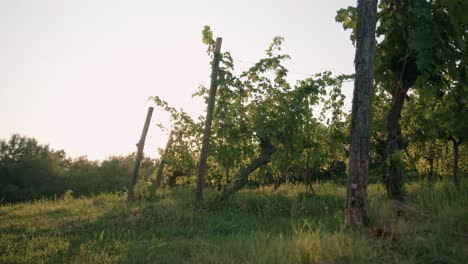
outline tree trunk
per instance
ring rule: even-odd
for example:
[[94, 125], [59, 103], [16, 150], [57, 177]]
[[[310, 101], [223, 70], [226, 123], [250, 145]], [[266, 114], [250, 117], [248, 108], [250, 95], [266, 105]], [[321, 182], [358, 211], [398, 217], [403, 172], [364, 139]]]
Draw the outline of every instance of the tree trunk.
[[280, 175], [282, 174], [278, 173], [277, 172], [276, 177], [275, 185], [274, 189], [278, 189], [280, 187], [281, 183], [281, 179]]
[[168, 186], [169, 188], [173, 188], [175, 186], [176, 178], [178, 178], [174, 175], [173, 175], [169, 177], [168, 182]]
[[399, 121], [407, 92], [410, 87], [409, 83], [403, 81], [396, 83], [397, 87], [395, 92], [392, 97], [391, 105], [387, 119], [387, 131], [388, 135], [386, 155], [390, 163], [389, 172], [385, 180], [388, 196], [392, 199], [402, 201], [404, 198], [404, 192], [402, 183], [403, 177], [403, 170], [401, 162], [399, 159], [392, 156], [402, 149], [404, 149], [406, 144], [405, 144], [401, 134], [401, 130]]
[[222, 190], [222, 182], [221, 184], [222, 176], [220, 175], [218, 175], [217, 180], [217, 190], [220, 191]]
[[275, 183], [274, 177], [272, 172], [270, 171], [266, 172], [265, 173], [265, 184], [267, 185], [271, 185]]
[[454, 163], [453, 174], [454, 180], [456, 185], [459, 185], [458, 170], [459, 151], [459, 144], [454, 144]]
[[309, 187], [312, 183], [310, 169], [308, 165], [304, 170], [304, 175], [305, 185]]
[[433, 156], [425, 156], [424, 158], [428, 161], [430, 166], [430, 170], [427, 176], [427, 180], [429, 183], [432, 182], [433, 177], [434, 173], [434, 160]]
[[227, 188], [225, 188], [221, 194], [215, 200], [215, 202], [223, 201], [246, 185], [248, 181], [248, 176], [257, 169], [262, 166], [270, 162], [271, 155], [275, 152], [277, 148], [272, 144], [269, 141], [261, 139], [260, 148], [261, 148], [261, 152], [259, 156], [251, 162], [248, 166], [244, 167], [240, 170], [239, 176], [233, 184]]
[[310, 153], [308, 149], [306, 156], [305, 176], [305, 182], [306, 186], [310, 188], [313, 192], [312, 181], [312, 176], [310, 168]]
[[211, 132], [211, 127], [213, 115], [215, 104], [215, 100], [217, 88], [217, 77], [219, 69], [220, 52], [222, 40], [221, 38], [216, 38], [216, 47], [213, 58], [212, 70], [211, 79], [210, 89], [208, 101], [207, 111], [203, 136], [202, 142], [202, 146], [200, 155], [199, 168], [197, 180], [196, 195], [196, 199], [197, 203], [201, 203], [203, 199], [203, 190], [205, 181], [205, 177], [207, 169], [207, 163], [209, 143]]
[[335, 161], [336, 163], [335, 159], [330, 165], [328, 171], [329, 169], [330, 176], [330, 180], [335, 183], [337, 182], [337, 177], [335, 171]]
[[159, 164], [156, 178], [154, 183], [150, 189], [150, 193], [154, 193], [154, 192], [160, 185], [162, 178], [163, 171], [166, 163], [165, 159], [172, 145], [173, 141], [173, 131], [171, 131], [164, 151]]
[[355, 60], [356, 76], [352, 107], [351, 134], [351, 140], [348, 173], [347, 192], [345, 214], [345, 223], [346, 227], [367, 225], [368, 219], [366, 210], [367, 204], [367, 190], [371, 126], [372, 104], [374, 73], [375, 46], [376, 44], [375, 36], [377, 5], [377, 0], [358, 0], [357, 46]]
[[429, 161], [430, 163], [430, 170], [428, 180], [430, 182], [432, 182], [432, 180], [434, 172], [434, 159], [432, 158], [431, 157]]
[[153, 109], [153, 107], [149, 107], [148, 110], [145, 122], [139, 142], [137, 144], [137, 151], [133, 168], [133, 171], [131, 179], [129, 185], [128, 196], [127, 198], [129, 201], [133, 199], [133, 190], [135, 185], [137, 181], [140, 164], [143, 157], [143, 153], [146, 136], [148, 131], [150, 122], [152, 117]]
[[170, 176], [168, 180], [168, 184], [169, 188], [171, 188], [175, 187], [177, 176], [178, 178], [178, 175], [175, 171], [172, 176]]
[[230, 175], [229, 171], [230, 172], [229, 166], [227, 164], [225, 167], [225, 172], [226, 184], [230, 184], [231, 182]]
[[459, 140], [457, 141], [454, 137], [450, 137], [451, 142], [452, 140], [453, 146], [453, 175], [454, 183], [458, 186], [459, 186], [458, 169], [459, 151], [459, 145], [461, 144], [461, 140]]

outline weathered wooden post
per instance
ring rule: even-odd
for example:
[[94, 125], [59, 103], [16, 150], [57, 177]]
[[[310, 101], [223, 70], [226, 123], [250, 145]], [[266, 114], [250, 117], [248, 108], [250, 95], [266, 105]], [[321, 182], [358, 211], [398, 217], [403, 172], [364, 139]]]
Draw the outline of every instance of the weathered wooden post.
[[148, 110], [145, 122], [141, 136], [139, 141], [137, 144], [137, 151], [136, 155], [132, 174], [131, 179], [129, 184], [128, 195], [128, 200], [132, 200], [134, 198], [133, 195], [134, 187], [137, 181], [140, 164], [143, 157], [143, 151], [146, 137], [149, 127], [150, 122], [152, 117], [153, 109], [153, 107], [149, 107]]
[[152, 186], [151, 185], [150, 192], [151, 194], [159, 187], [162, 177], [164, 167], [166, 163], [165, 160], [165, 158], [169, 151], [172, 145], [173, 141], [173, 136], [174, 132], [172, 131], [171, 130], [169, 137], [163, 154], [161, 157], [160, 162], [158, 168], [156, 179]]
[[211, 133], [211, 128], [213, 115], [215, 104], [215, 98], [217, 90], [217, 79], [219, 70], [220, 52], [221, 48], [222, 38], [216, 38], [216, 47], [213, 58], [211, 78], [210, 88], [208, 102], [207, 111], [203, 136], [202, 145], [200, 156], [199, 167], [197, 181], [196, 196], [196, 200], [199, 204], [203, 199], [203, 192], [205, 177], [207, 169], [207, 162], [209, 142], [210, 137]]

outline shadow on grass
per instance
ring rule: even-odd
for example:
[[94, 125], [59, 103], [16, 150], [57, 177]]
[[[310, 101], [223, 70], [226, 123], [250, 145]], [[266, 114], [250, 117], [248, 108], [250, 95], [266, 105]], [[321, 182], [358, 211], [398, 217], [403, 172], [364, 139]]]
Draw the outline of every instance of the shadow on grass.
[[[341, 232], [344, 202], [344, 188], [322, 185], [312, 193], [305, 187], [298, 186], [275, 190], [270, 189], [246, 190], [241, 191], [222, 203], [204, 210], [195, 210], [193, 190], [187, 189], [176, 189], [159, 193], [156, 200], [128, 203], [123, 195], [100, 195], [91, 198], [54, 201], [47, 201], [42, 204], [20, 205], [7, 209], [7, 213], [0, 213], [0, 231], [5, 235], [0, 244], [0, 262], [30, 262], [34, 261], [62, 263], [67, 262], [106, 263], [127, 262], [131, 263], [232, 262], [248, 262], [253, 255], [260, 262], [268, 263], [270, 259], [262, 259], [261, 250], [270, 250], [266, 257], [286, 256], [298, 246], [297, 258], [310, 251], [309, 247], [325, 243], [327, 249], [334, 243], [343, 243], [332, 253], [323, 248], [321, 254], [341, 254], [352, 258], [355, 250], [362, 248], [371, 248], [372, 242], [362, 242], [354, 247], [349, 242], [349, 235]], [[452, 188], [431, 188], [413, 185], [408, 188], [412, 192], [411, 199], [431, 214], [424, 215], [426, 226], [418, 224], [414, 226], [408, 221], [418, 219], [419, 207], [414, 207], [416, 214], [407, 209], [406, 219], [394, 221], [385, 220], [386, 212], [393, 212], [384, 206], [385, 199], [380, 186], [372, 187], [370, 193], [375, 215], [391, 228], [392, 234], [401, 230], [408, 232], [421, 226], [421, 231], [412, 231], [415, 235], [433, 242], [431, 235], [435, 235], [441, 242], [451, 241], [452, 235], [443, 239], [441, 234], [450, 233], [443, 230], [427, 235], [425, 230], [434, 230], [439, 227], [435, 221], [445, 221], [440, 227], [461, 225], [455, 230], [467, 230], [461, 224], [466, 217], [460, 213], [449, 211], [450, 208], [464, 208], [468, 194]], [[413, 237], [404, 238], [399, 243], [406, 241], [403, 248], [411, 255], [413, 251], [432, 259], [432, 254], [446, 255], [454, 246], [443, 248], [442, 254], [432, 252], [416, 243], [412, 244]], [[206, 190], [207, 202], [216, 196], [216, 190]], [[25, 217], [15, 222], [14, 217]], [[347, 249], [349, 253], [339, 253]], [[430, 222], [425, 217], [432, 217]], [[361, 254], [366, 257], [367, 251]], [[394, 214], [388, 214], [390, 219]]]
[[[65, 250], [60, 250], [54, 254], [41, 256], [45, 262], [97, 262], [101, 263], [130, 262], [145, 262], [174, 263], [200, 259], [200, 254], [208, 254], [236, 258], [235, 253], [236, 248], [247, 248], [275, 236], [292, 236], [294, 229], [305, 225], [327, 233], [339, 230], [342, 218], [343, 197], [326, 194], [312, 195], [306, 191], [294, 193], [279, 192], [243, 191], [217, 206], [208, 210], [198, 210], [194, 208], [192, 191], [187, 189], [177, 189], [158, 197], [155, 201], [128, 203], [121, 197], [108, 201], [99, 201], [99, 196], [91, 198], [93, 202], [86, 204], [89, 210], [75, 211], [67, 207], [27, 214], [28, 218], [52, 222], [32, 229], [30, 227], [7, 230], [11, 233], [27, 233], [28, 238], [51, 236], [65, 238], [68, 245]], [[216, 195], [216, 191], [208, 191], [207, 195], [208, 199]]]

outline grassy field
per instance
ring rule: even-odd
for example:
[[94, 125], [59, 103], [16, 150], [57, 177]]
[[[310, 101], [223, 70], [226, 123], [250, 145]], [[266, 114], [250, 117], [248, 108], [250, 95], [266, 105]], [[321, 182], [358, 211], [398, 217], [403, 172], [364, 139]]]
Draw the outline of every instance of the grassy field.
[[[0, 263], [227, 263], [466, 263], [468, 255], [468, 181], [464, 181], [460, 189], [455, 188], [451, 183], [430, 185], [423, 183], [407, 184], [408, 200], [404, 205], [387, 201], [383, 187], [379, 185], [369, 185], [371, 227], [357, 232], [342, 230], [345, 188], [328, 183], [314, 184], [314, 194], [303, 186], [285, 186], [278, 189], [264, 188], [253, 190], [243, 190], [224, 203], [209, 209], [195, 210], [193, 205], [194, 195], [191, 189], [178, 189], [160, 192], [155, 200], [127, 204], [125, 194], [103, 194], [87, 198], [74, 198], [67, 195], [62, 198], [10, 205], [0, 207]], [[216, 191], [208, 191], [207, 198], [214, 198]]]

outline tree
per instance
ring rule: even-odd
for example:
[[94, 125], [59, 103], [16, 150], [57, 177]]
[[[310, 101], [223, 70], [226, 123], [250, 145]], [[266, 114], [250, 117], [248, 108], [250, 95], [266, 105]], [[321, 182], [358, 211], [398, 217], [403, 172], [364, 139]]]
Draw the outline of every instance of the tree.
[[347, 195], [346, 199], [345, 222], [345, 226], [359, 226], [366, 225], [368, 221], [366, 212], [367, 198], [367, 188], [369, 161], [370, 138], [374, 73], [375, 39], [375, 34], [377, 6], [377, 0], [359, 0], [357, 9], [358, 15], [356, 38], [357, 46], [355, 60], [356, 73], [352, 107], [351, 132], [350, 130], [351, 140], [348, 171]]
[[[222, 200], [243, 187], [248, 181], [249, 175], [274, 159], [276, 163], [271, 167], [276, 167], [281, 175], [288, 175], [302, 164], [301, 158], [306, 159], [304, 151], [312, 145], [307, 139], [311, 135], [304, 130], [314, 124], [318, 124], [311, 114], [310, 106], [318, 104], [320, 96], [326, 94], [326, 87], [334, 87], [334, 91], [340, 88], [343, 81], [350, 77], [346, 75], [334, 76], [329, 72], [317, 74], [313, 77], [300, 81], [294, 86], [290, 85], [286, 80], [287, 70], [281, 63], [290, 57], [285, 54], [280, 54], [283, 38], [275, 37], [272, 43], [266, 51], [267, 57], [262, 59], [249, 69], [236, 77], [230, 74], [229, 76], [238, 81], [230, 81], [232, 90], [243, 90], [246, 97], [243, 101], [247, 103], [243, 106], [249, 120], [242, 124], [250, 127], [244, 130], [245, 134], [244, 141], [248, 142], [255, 147], [255, 153], [245, 165], [241, 166], [234, 183], [223, 190], [217, 200]], [[341, 97], [336, 95], [331, 100], [337, 104], [332, 109], [339, 109], [341, 104]]]
[[[459, 69], [464, 67], [463, 58], [465, 44], [468, 32], [466, 14], [468, 10], [468, 2], [455, 0], [436, 0], [432, 1], [420, 0], [382, 0], [380, 4], [379, 19], [379, 25], [376, 31], [378, 36], [382, 37], [382, 41], [376, 47], [376, 76], [377, 85], [382, 86], [392, 97], [387, 118], [387, 129], [386, 160], [389, 165], [389, 172], [385, 180], [389, 197], [398, 200], [404, 200], [403, 179], [404, 167], [401, 160], [408, 143], [404, 140], [401, 132], [400, 119], [404, 103], [411, 88], [422, 91], [428, 96], [435, 96], [446, 94], [448, 89], [455, 83], [460, 83], [462, 79], [450, 78], [449, 77], [463, 76], [457, 73]], [[355, 29], [356, 11], [354, 7], [339, 10], [336, 20], [342, 22], [345, 29]], [[354, 40], [355, 32], [350, 36]], [[451, 85], [443, 85], [447, 82]]]
[[[401, 124], [408, 129], [402, 131], [403, 136], [407, 139], [408, 145], [406, 149], [406, 154], [411, 168], [419, 173], [427, 176], [427, 181], [431, 182], [433, 178], [435, 169], [434, 167], [439, 146], [438, 138], [440, 140], [441, 126], [439, 120], [435, 119], [431, 113], [437, 110], [437, 106], [441, 104], [432, 97], [422, 97], [416, 92], [409, 96], [409, 97], [406, 107], [402, 113]], [[427, 163], [429, 163], [429, 170], [425, 169]]]
[[9, 140], [0, 140], [0, 201], [9, 202], [13, 202], [36, 199], [43, 197], [61, 193], [64, 189], [66, 182], [64, 175], [65, 171], [69, 165], [70, 161], [62, 150], [58, 151], [53, 150], [47, 145], [39, 144], [34, 138], [30, 138], [16, 134], [13, 134]]
[[[243, 86], [238, 84], [240, 80], [233, 75], [234, 69], [233, 60], [229, 52], [224, 52], [221, 58], [220, 69], [220, 74], [218, 82], [218, 90], [216, 98], [216, 109], [215, 107], [212, 129], [212, 140], [210, 140], [210, 148], [212, 160], [218, 166], [210, 166], [208, 170], [208, 175], [216, 175], [216, 180], [218, 184], [218, 189], [222, 189], [222, 178], [224, 174], [224, 181], [226, 185], [231, 183], [231, 174], [242, 164], [244, 159], [252, 155], [253, 149], [245, 139], [251, 132], [248, 130], [252, 127], [248, 124], [248, 114], [245, 110], [245, 106], [246, 92]], [[204, 96], [207, 101], [208, 90], [202, 85], [194, 96]]]
[[[419, 0], [417, 1], [383, 1], [381, 5], [382, 9], [380, 18], [381, 25], [378, 30], [379, 34], [385, 36], [385, 40], [379, 45], [379, 81], [388, 84], [388, 89], [392, 95], [392, 101], [387, 120], [388, 133], [387, 148], [387, 158], [390, 164], [389, 174], [386, 181], [388, 194], [392, 199], [402, 200], [404, 195], [402, 186], [403, 172], [401, 164], [401, 151], [406, 149], [408, 143], [403, 139], [399, 122], [404, 102], [411, 87], [421, 91], [422, 96], [432, 96], [439, 97], [449, 91], [450, 85], [445, 85], [447, 73], [454, 77], [457, 67], [460, 63], [459, 55], [465, 46], [462, 39], [466, 37], [466, 13], [468, 9], [467, 1], [429, 1]], [[448, 79], [449, 83], [454, 81]]]

